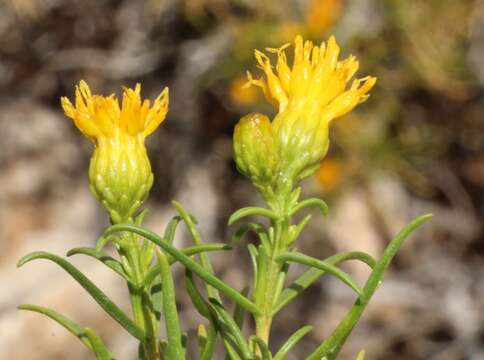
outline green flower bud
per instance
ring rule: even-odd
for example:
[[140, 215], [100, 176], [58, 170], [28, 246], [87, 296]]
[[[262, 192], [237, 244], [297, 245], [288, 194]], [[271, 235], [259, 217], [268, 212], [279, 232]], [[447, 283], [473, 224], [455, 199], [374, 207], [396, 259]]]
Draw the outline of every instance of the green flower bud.
[[272, 186], [278, 173], [279, 162], [273, 133], [272, 124], [267, 116], [257, 113], [250, 113], [242, 118], [235, 127], [234, 134], [234, 146], [235, 160], [239, 171], [249, 177], [256, 187], [264, 192]]

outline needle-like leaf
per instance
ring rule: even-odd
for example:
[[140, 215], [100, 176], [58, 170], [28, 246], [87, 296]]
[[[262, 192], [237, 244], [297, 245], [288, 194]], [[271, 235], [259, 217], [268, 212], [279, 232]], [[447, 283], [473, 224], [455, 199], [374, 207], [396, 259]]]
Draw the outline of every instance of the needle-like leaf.
[[292, 252], [288, 252], [277, 256], [276, 261], [283, 263], [290, 262], [294, 262], [313, 267], [326, 272], [336, 277], [355, 291], [359, 295], [363, 294], [360, 288], [351, 277], [350, 275], [336, 267], [324, 261], [316, 259], [306, 255], [298, 253]]
[[115, 304], [110, 300], [108, 296], [93, 283], [80, 271], [66, 260], [56, 255], [45, 252], [33, 252], [20, 259], [17, 265], [19, 267], [33, 260], [40, 259], [44, 259], [52, 261], [58, 265], [71, 275], [94, 299], [106, 312], [133, 336], [142, 341], [145, 337], [144, 331], [137, 325]]
[[175, 258], [205, 281], [217, 289], [242, 306], [248, 311], [254, 314], [258, 314], [261, 312], [256, 305], [236, 290], [219, 279], [185, 254], [171, 245], [164, 241], [156, 234], [144, 228], [130, 224], [121, 224], [119, 225], [114, 225], [107, 229], [105, 234], [107, 235], [122, 231], [129, 231], [137, 234], [155, 243], [165, 252]]
[[327, 215], [329, 211], [329, 207], [328, 206], [322, 199], [316, 198], [310, 198], [302, 201], [293, 207], [290, 213], [291, 216], [295, 214], [300, 210], [306, 207], [311, 206], [317, 206], [321, 211], [323, 215]]
[[336, 328], [331, 335], [310, 354], [307, 360], [319, 360], [325, 357], [329, 360], [335, 360], [340, 350], [350, 333], [361, 317], [362, 314], [376, 290], [383, 280], [385, 272], [394, 256], [405, 240], [415, 229], [430, 219], [433, 216], [430, 214], [426, 214], [415, 219], [402, 229], [391, 241], [384, 251], [382, 256], [373, 269], [363, 289], [363, 293], [356, 301], [345, 317]]
[[237, 221], [249, 216], [260, 216], [265, 217], [272, 220], [276, 220], [278, 218], [276, 214], [271, 210], [266, 208], [256, 207], [246, 207], [236, 211], [236, 212], [231, 215], [228, 221], [228, 225], [231, 225]]
[[182, 360], [185, 358], [184, 351], [182, 344], [182, 340], [177, 308], [176, 303], [175, 289], [171, 269], [166, 257], [159, 249], [157, 253], [158, 261], [158, 265], [161, 281], [163, 287], [162, 294], [163, 302], [162, 300], [163, 311], [167, 336], [167, 347], [166, 354], [168, 359], [178, 360]]
[[288, 354], [297, 344], [305, 335], [311, 331], [313, 327], [312, 326], [306, 325], [301, 328], [294, 333], [289, 338], [282, 346], [276, 354], [273, 359], [274, 360], [284, 360], [285, 358]]
[[[274, 308], [273, 313], [274, 315], [302, 292], [317, 280], [321, 276], [326, 272], [323, 270], [312, 268], [304, 273], [285, 289], [282, 292], [278, 299], [277, 304]], [[351, 260], [359, 260], [367, 264], [372, 268], [375, 266], [376, 262], [370, 255], [363, 252], [356, 251], [354, 252], [347, 252], [336, 254], [323, 260], [326, 264], [336, 265], [344, 261]]]

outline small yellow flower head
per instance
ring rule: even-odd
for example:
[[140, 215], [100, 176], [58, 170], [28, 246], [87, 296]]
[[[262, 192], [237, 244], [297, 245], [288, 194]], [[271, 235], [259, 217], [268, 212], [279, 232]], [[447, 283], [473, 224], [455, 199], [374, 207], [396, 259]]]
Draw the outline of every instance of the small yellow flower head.
[[83, 134], [93, 141], [95, 150], [90, 162], [89, 176], [91, 191], [109, 212], [112, 223], [131, 222], [135, 213], [147, 196], [153, 183], [153, 176], [144, 141], [165, 119], [168, 108], [168, 88], [164, 89], [151, 105], [149, 100], [142, 101], [140, 95], [141, 87], [138, 83], [134, 89], [124, 88], [121, 106], [114, 95], [107, 96], [93, 95], [85, 82], [81, 81], [76, 89], [74, 106], [65, 96], [60, 99], [65, 113]]
[[310, 175], [316, 171], [329, 146], [328, 127], [333, 120], [349, 112], [357, 105], [363, 102], [369, 97], [368, 93], [377, 80], [373, 76], [354, 80], [348, 88], [348, 83], [358, 69], [358, 62], [354, 56], [350, 56], [344, 60], [338, 60], [340, 49], [334, 37], [316, 47], [309, 41], [304, 42], [301, 36], [297, 36], [295, 40], [294, 57], [292, 67], [288, 63], [285, 51], [289, 43], [278, 49], [267, 49], [278, 56], [274, 69], [268, 56], [256, 49], [255, 56], [259, 66], [265, 75], [257, 80], [248, 72], [248, 86], [253, 85], [261, 88], [267, 100], [277, 108], [278, 112], [272, 123], [280, 158], [289, 176], [297, 180]]

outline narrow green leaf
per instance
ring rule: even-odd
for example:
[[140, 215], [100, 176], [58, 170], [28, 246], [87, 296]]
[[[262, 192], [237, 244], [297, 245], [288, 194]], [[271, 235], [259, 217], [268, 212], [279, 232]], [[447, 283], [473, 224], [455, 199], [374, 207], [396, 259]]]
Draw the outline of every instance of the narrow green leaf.
[[117, 260], [110, 256], [106, 253], [102, 251], [98, 251], [94, 248], [84, 247], [78, 247], [80, 248], [75, 248], [68, 251], [66, 255], [69, 257], [71, 256], [80, 254], [89, 256], [98, 260], [128, 281], [130, 281], [128, 277], [123, 268], [122, 264]]
[[[293, 283], [283, 290], [277, 301], [277, 306], [274, 307], [273, 314], [274, 315], [307, 288], [326, 272], [315, 268], [311, 268], [294, 281]], [[370, 255], [359, 251], [352, 252], [347, 252], [336, 254], [323, 260], [326, 263], [332, 265], [337, 265], [343, 261], [352, 260], [359, 260], [367, 264], [372, 268], [375, 266], [376, 262]]]
[[226, 341], [224, 342], [225, 348], [227, 353], [225, 359], [232, 360], [244, 360], [238, 354], [235, 350], [233, 346], [231, 345]]
[[261, 360], [272, 360], [272, 355], [266, 343], [259, 337], [255, 335], [251, 335], [253, 336], [250, 336], [249, 341], [250, 341], [256, 345], [259, 349], [262, 357]]
[[[232, 246], [226, 244], [220, 243], [207, 243], [209, 244], [204, 244], [196, 245], [182, 249], [181, 248], [181, 252], [188, 256], [191, 256], [206, 252], [219, 251], [223, 251], [232, 250]], [[176, 260], [176, 258], [172, 258], [169, 260], [171, 260], [170, 264], [173, 264]]]
[[360, 288], [351, 277], [350, 275], [336, 267], [321, 260], [316, 259], [306, 255], [298, 253], [283, 253], [276, 258], [276, 261], [283, 263], [290, 262], [294, 262], [313, 267], [326, 272], [338, 278], [356, 292], [359, 297], [362, 293], [362, 290]]
[[[211, 323], [209, 330], [209, 337], [206, 348], [201, 356], [201, 359], [211, 359], [214, 350], [216, 333], [217, 333], [216, 328], [220, 328], [218, 321], [219, 321], [214, 310], [203, 298], [197, 287], [189, 270], [188, 270], [186, 280], [187, 290], [194, 304], [202, 315], [208, 318]], [[189, 231], [196, 246], [202, 246], [201, 236], [195, 227], [195, 222], [194, 217], [187, 212], [182, 206], [182, 205], [174, 201], [172, 202], [184, 221]], [[223, 339], [228, 356], [232, 359], [239, 360], [240, 358], [231, 344], [235, 344], [235, 342], [231, 336], [226, 336]], [[208, 273], [213, 275], [213, 270], [207, 255], [204, 253], [200, 253], [201, 267], [207, 271]], [[206, 285], [207, 294], [220, 301], [220, 297], [217, 289]]]
[[[243, 307], [238, 304], [236, 304], [233, 317], [235, 322], [238, 327], [242, 330], [244, 325], [245, 311]], [[248, 288], [244, 288], [241, 292], [242, 295], [247, 297], [248, 293]]]
[[155, 253], [156, 245], [153, 243], [147, 240], [143, 239], [142, 243], [141, 244], [138, 248], [138, 252], [139, 266], [141, 269], [146, 269], [150, 267], [153, 261], [153, 260]]
[[228, 221], [228, 225], [231, 225], [237, 221], [243, 218], [250, 216], [260, 216], [265, 217], [271, 220], [277, 220], [277, 215], [271, 210], [266, 208], [256, 207], [246, 207], [241, 209], [240, 209], [231, 215]]
[[290, 239], [289, 240], [287, 245], [285, 246], [289, 247], [298, 237], [299, 239], [300, 234], [312, 217], [312, 215], [310, 214], [308, 214], [300, 221], [298, 225], [296, 225]]
[[91, 343], [97, 360], [110, 360], [114, 359], [113, 357], [102, 340], [96, 333], [93, 329], [89, 328], [85, 328], [85, 332]]
[[135, 233], [157, 244], [165, 252], [175, 258], [205, 281], [245, 308], [248, 311], [254, 314], [258, 314], [261, 312], [256, 305], [236, 290], [223, 282], [197, 263], [177, 249], [163, 240], [156, 234], [144, 228], [130, 224], [124, 224], [122, 225], [114, 225], [107, 229], [106, 234], [122, 231], [127, 231]]
[[[287, 273], [289, 269], [289, 263], [285, 263], [282, 267], [281, 270], [278, 275], [275, 288], [274, 291], [275, 294], [281, 294], [281, 292], [284, 287], [284, 285]], [[273, 300], [272, 309], [276, 305], [278, 301], [278, 297], [274, 297]]]
[[187, 211], [180, 203], [176, 201], [171, 201], [172, 204], [178, 212], [185, 223], [190, 234], [193, 240], [195, 245], [201, 245], [202, 243], [201, 236], [196, 227], [196, 221], [194, 221], [194, 216], [187, 212]]
[[219, 317], [217, 312], [214, 306], [204, 300], [198, 289], [193, 281], [191, 274], [188, 274], [187, 279], [192, 283], [186, 287], [191, 290], [189, 290], [191, 297], [198, 311], [210, 321], [205, 345], [201, 351], [200, 360], [212, 360], [214, 351], [217, 332], [217, 330], [221, 331], [222, 339], [227, 352], [226, 358], [237, 360], [242, 360], [234, 349], [237, 348], [237, 344], [233, 335], [228, 332], [227, 326], [224, 327], [224, 323], [223, 319]]
[[260, 305], [259, 301], [264, 298], [265, 293], [267, 285], [267, 276], [268, 258], [267, 253], [265, 247], [261, 245], [258, 249], [257, 266], [257, 278], [256, 283], [257, 285], [254, 290], [254, 300], [257, 305]]
[[185, 274], [185, 284], [187, 291], [192, 303], [200, 314], [207, 319], [211, 320], [210, 311], [205, 300], [204, 300], [195, 283], [192, 272], [188, 269], [186, 269]]
[[253, 283], [254, 288], [257, 288], [257, 284], [258, 274], [257, 270], [258, 266], [257, 265], [258, 251], [256, 247], [252, 244], [248, 244], [247, 248], [251, 259], [251, 261], [253, 272]]
[[96, 251], [101, 252], [106, 245], [110, 242], [113, 241], [114, 243], [116, 238], [117, 240], [117, 236], [110, 236], [104, 237], [106, 236], [100, 236], [96, 242], [96, 248], [95, 246]]
[[[190, 234], [195, 245], [202, 245], [203, 243], [199, 232], [196, 227], [196, 220], [193, 215], [187, 212], [181, 204], [176, 201], [172, 201], [172, 204], [178, 212], [182, 218]], [[199, 256], [201, 267], [208, 273], [212, 275], [214, 274], [213, 268], [210, 261], [208, 255], [203, 252], [199, 254]], [[211, 286], [207, 283], [205, 283], [206, 290], [208, 295], [212, 297], [216, 298], [220, 300], [220, 296], [216, 288]]]
[[50, 318], [58, 323], [83, 342], [83, 344], [91, 350], [93, 350], [93, 348], [87, 336], [86, 337], [85, 329], [73, 321], [65, 317], [59, 313], [51, 309], [35, 305], [27, 304], [18, 305], [18, 309], [36, 312], [44, 315]]
[[234, 320], [226, 310], [222, 304], [216, 299], [210, 298], [209, 300], [218, 315], [220, 320], [234, 338], [237, 345], [237, 349], [235, 349], [240, 351], [240, 355], [245, 359], [251, 359], [252, 355], [249, 347], [240, 329], [237, 325]]
[[319, 208], [323, 215], [327, 215], [329, 211], [329, 207], [328, 206], [322, 199], [316, 198], [310, 198], [304, 200], [300, 202], [295, 206], [292, 209], [290, 213], [291, 216], [295, 214], [302, 209], [309, 206], [316, 206]]
[[57, 264], [72, 276], [94, 299], [107, 313], [132, 335], [143, 342], [145, 336], [144, 331], [137, 325], [115, 304], [93, 283], [81, 272], [66, 260], [56, 255], [45, 252], [33, 252], [20, 259], [17, 265], [19, 267], [33, 260], [40, 259], [44, 259], [52, 261]]
[[164, 236], [163, 236], [166, 240], [168, 242], [172, 245], [176, 231], [177, 226], [182, 219], [180, 216], [174, 216], [170, 221], [167, 226], [165, 230]]
[[[157, 353], [154, 345], [158, 339], [159, 329], [160, 325], [159, 322], [161, 314], [159, 310], [155, 309], [153, 301], [153, 297], [147, 289], [143, 288], [137, 296], [141, 295], [141, 315], [143, 316], [146, 341], [144, 342], [147, 344], [146, 349], [147, 353], [147, 357], [152, 357], [153, 353]], [[160, 295], [163, 296], [163, 291]], [[163, 306], [163, 302], [161, 305]], [[148, 351], [150, 352], [148, 355]]]
[[365, 350], [361, 350], [358, 354], [356, 360], [364, 360], [365, 356], [365, 352], [366, 354]]
[[432, 214], [426, 214], [415, 219], [402, 229], [393, 239], [386, 248], [382, 256], [373, 269], [363, 289], [363, 294], [359, 297], [345, 317], [336, 328], [331, 335], [310, 354], [307, 360], [319, 360], [325, 357], [332, 360], [336, 358], [342, 346], [353, 329], [361, 317], [362, 314], [376, 290], [383, 280], [385, 272], [396, 253], [411, 232], [431, 218]]
[[167, 336], [167, 359], [180, 360], [185, 358], [182, 342], [180, 326], [178, 318], [178, 313], [176, 303], [175, 289], [171, 269], [166, 257], [159, 249], [157, 252], [161, 282], [163, 286], [162, 297], [163, 311]]
[[299, 186], [293, 190], [290, 195], [289, 205], [292, 207], [293, 206], [296, 204], [300, 196], [302, 190], [303, 189]]
[[[192, 256], [204, 252], [224, 250], [232, 250], [232, 246], [220, 243], [212, 243], [210, 244], [197, 245], [180, 250], [182, 252], [188, 256]], [[142, 283], [142, 284], [146, 286], [150, 284], [153, 280], [159, 273], [158, 267], [154, 267], [149, 270]], [[174, 264], [178, 260], [170, 256], [167, 256], [170, 265]]]
[[301, 328], [294, 333], [289, 338], [282, 346], [276, 354], [273, 359], [274, 360], [284, 360], [285, 358], [288, 354], [306, 334], [310, 332], [313, 328], [312, 326], [306, 325]]

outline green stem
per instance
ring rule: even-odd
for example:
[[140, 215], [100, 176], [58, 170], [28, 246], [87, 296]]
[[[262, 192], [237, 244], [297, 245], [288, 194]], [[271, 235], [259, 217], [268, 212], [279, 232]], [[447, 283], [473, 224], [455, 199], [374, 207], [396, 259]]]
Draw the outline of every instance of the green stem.
[[285, 274], [282, 265], [275, 260], [281, 253], [285, 251], [289, 230], [290, 220], [289, 216], [282, 215], [276, 220], [271, 223], [274, 229], [274, 237], [266, 259], [259, 257], [259, 261], [266, 261], [266, 266], [265, 270], [261, 275], [263, 281], [258, 281], [257, 287], [262, 287], [254, 290], [254, 294], [258, 297], [255, 300], [256, 304], [261, 310], [261, 314], [255, 316], [256, 330], [256, 335], [268, 345], [273, 316], [273, 309], [282, 289], [281, 283], [283, 283]]
[[157, 322], [152, 315], [150, 299], [146, 294], [144, 295], [145, 290], [142, 285], [145, 275], [146, 269], [141, 269], [141, 261], [139, 247], [134, 243], [137, 239], [131, 234], [127, 235], [133, 239], [133, 244], [126, 250], [125, 255], [132, 270], [132, 275], [131, 283], [128, 283], [128, 289], [135, 323], [145, 331], [146, 337], [142, 345], [146, 358], [150, 360], [160, 360], [160, 355], [157, 337]]

